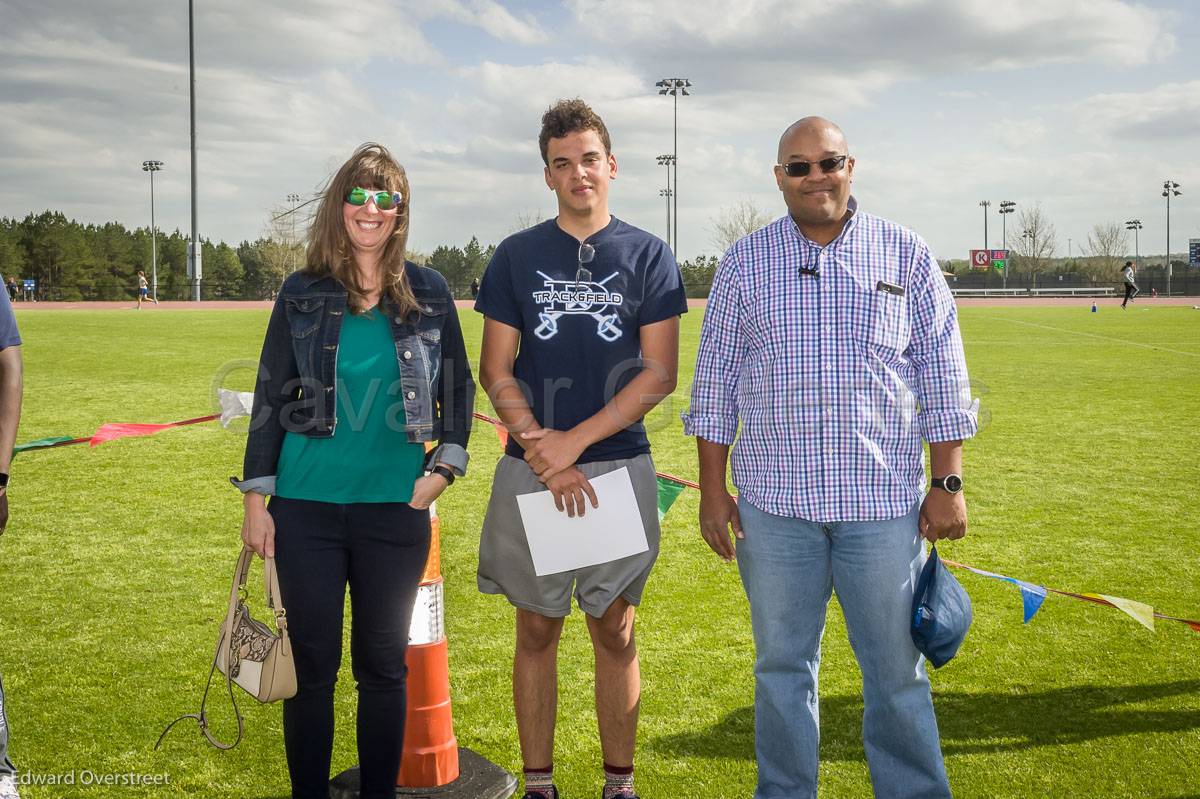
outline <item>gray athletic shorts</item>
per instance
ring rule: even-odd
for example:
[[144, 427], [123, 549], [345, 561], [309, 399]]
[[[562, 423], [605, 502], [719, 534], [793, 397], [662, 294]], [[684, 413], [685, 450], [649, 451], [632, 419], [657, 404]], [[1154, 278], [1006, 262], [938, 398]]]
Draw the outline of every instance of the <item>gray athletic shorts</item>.
[[541, 576], [536, 575], [516, 499], [517, 495], [547, 490], [524, 460], [504, 455], [497, 464], [492, 491], [481, 535], [477, 581], [480, 592], [504, 595], [514, 606], [549, 617], [565, 617], [570, 614], [572, 592], [582, 611], [593, 617], [600, 618], [619, 596], [637, 606], [659, 550], [660, 531], [657, 512], [657, 480], [651, 455], [644, 454], [631, 458], [577, 465], [589, 480], [622, 467], [628, 468], [649, 545], [648, 551], [610, 562], [577, 570]]

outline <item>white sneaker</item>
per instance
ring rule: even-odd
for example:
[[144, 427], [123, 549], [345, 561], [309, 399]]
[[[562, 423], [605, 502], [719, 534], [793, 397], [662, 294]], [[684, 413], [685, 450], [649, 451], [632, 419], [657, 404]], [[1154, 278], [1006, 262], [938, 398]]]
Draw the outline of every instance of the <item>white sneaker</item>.
[[15, 776], [8, 774], [0, 775], [0, 799], [20, 799]]

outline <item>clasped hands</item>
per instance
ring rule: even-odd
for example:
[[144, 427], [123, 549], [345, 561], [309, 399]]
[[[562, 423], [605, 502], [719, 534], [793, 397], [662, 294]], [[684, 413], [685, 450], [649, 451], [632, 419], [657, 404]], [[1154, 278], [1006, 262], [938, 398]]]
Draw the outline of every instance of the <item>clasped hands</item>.
[[525, 460], [541, 482], [551, 491], [557, 510], [566, 512], [568, 517], [583, 516], [586, 508], [585, 496], [589, 499], [593, 508], [598, 507], [598, 501], [594, 490], [584, 474], [575, 464], [586, 446], [569, 432], [543, 428], [518, 434], [525, 444]]

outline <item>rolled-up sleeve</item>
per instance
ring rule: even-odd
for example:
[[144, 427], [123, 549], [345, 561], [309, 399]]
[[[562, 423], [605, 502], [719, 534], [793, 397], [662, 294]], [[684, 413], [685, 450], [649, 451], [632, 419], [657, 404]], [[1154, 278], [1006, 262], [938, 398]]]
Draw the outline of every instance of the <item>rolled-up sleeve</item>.
[[740, 327], [740, 295], [737, 258], [732, 248], [723, 258], [716, 271], [704, 314], [690, 401], [690, 409], [681, 414], [686, 435], [699, 437], [717, 444], [733, 445], [738, 425], [737, 389], [744, 353]]
[[973, 400], [954, 299], [935, 259], [922, 241], [914, 254], [914, 265], [910, 287], [912, 294], [909, 305], [912, 325], [912, 332], [909, 356], [917, 377], [913, 387], [919, 406], [916, 421], [918, 432], [926, 442], [936, 442], [968, 439], [978, 432], [978, 402]]

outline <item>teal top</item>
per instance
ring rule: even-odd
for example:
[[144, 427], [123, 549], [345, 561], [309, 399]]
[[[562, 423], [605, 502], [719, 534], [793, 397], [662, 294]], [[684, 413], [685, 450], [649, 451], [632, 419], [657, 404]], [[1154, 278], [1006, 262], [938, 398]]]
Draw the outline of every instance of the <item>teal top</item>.
[[332, 438], [311, 438], [296, 432], [286, 432], [278, 461], [276, 494], [281, 497], [343, 504], [411, 501], [414, 482], [423, 473], [424, 447], [419, 443], [410, 443], [404, 430], [406, 418], [399, 388], [400, 373], [388, 317], [375, 308], [364, 314], [346, 314], [341, 329], [336, 362], [336, 426]]

